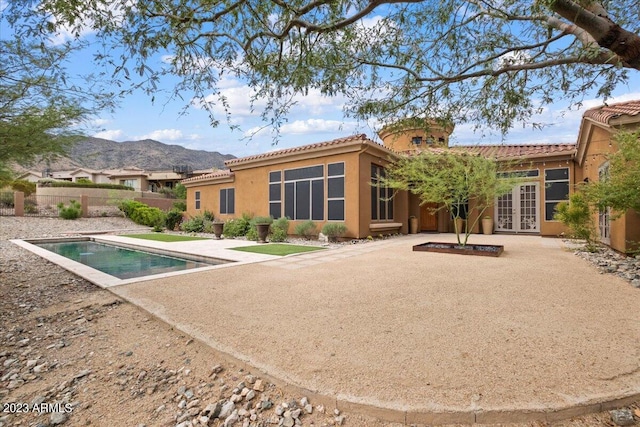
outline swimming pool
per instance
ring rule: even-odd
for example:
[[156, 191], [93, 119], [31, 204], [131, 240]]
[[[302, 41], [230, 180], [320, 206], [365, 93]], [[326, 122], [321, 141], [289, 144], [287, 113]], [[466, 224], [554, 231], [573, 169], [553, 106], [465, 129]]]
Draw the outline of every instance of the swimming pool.
[[176, 256], [170, 256], [126, 248], [85, 239], [86, 240], [76, 240], [52, 242], [32, 242], [32, 244], [120, 279], [128, 279], [210, 266], [224, 263], [226, 261], [210, 259], [203, 261], [198, 261]]

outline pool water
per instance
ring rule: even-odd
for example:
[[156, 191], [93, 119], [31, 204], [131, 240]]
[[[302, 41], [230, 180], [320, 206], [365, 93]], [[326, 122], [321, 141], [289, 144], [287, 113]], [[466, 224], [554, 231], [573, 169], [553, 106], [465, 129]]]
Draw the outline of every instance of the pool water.
[[203, 267], [220, 264], [221, 262], [212, 261], [207, 263], [161, 255], [104, 244], [91, 241], [70, 241], [72, 242], [38, 243], [37, 246], [121, 279], [127, 279]]

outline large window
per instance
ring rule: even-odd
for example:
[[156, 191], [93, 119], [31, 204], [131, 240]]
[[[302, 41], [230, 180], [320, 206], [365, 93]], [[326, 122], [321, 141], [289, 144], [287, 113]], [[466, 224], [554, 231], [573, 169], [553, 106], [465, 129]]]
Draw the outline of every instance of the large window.
[[345, 217], [345, 165], [344, 162], [328, 164], [327, 193], [327, 220], [344, 221]]
[[198, 210], [200, 209], [201, 203], [201, 192], [199, 191], [195, 191], [194, 200], [195, 198], [195, 209]]
[[324, 220], [324, 165], [284, 170], [284, 215], [294, 220]]
[[235, 210], [234, 208], [235, 202], [235, 192], [234, 188], [230, 188], [226, 189], [220, 189], [220, 214], [234, 214]]
[[545, 169], [545, 221], [553, 221], [556, 207], [559, 202], [568, 200], [569, 196], [569, 168], [559, 168], [555, 169]]
[[383, 167], [371, 164], [371, 220], [393, 220], [393, 207], [392, 190], [380, 183], [381, 178], [385, 178], [385, 171]]

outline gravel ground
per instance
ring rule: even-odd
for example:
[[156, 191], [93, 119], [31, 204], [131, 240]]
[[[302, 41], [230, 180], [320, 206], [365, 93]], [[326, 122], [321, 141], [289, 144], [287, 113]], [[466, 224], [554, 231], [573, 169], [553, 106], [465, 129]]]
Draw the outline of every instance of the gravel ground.
[[[94, 425], [99, 426], [272, 426], [321, 426], [342, 425], [372, 427], [399, 427], [399, 424], [386, 423], [358, 414], [340, 413], [299, 396], [288, 393], [282, 384], [275, 385], [260, 379], [260, 373], [244, 370], [225, 357], [119, 298], [10, 243], [7, 239], [72, 235], [82, 232], [125, 230], [141, 228], [123, 218], [95, 218], [66, 221], [57, 219], [0, 217], [0, 426]], [[553, 423], [512, 424], [512, 426], [565, 426], [569, 427], [615, 425], [609, 412]], [[640, 415], [637, 404], [628, 408], [631, 414]]]

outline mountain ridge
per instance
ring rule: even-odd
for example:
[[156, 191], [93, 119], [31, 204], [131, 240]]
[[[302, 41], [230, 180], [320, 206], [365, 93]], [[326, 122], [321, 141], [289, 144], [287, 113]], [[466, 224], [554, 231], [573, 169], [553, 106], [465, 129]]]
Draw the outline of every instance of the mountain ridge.
[[212, 169], [225, 169], [224, 160], [237, 158], [233, 155], [207, 151], [188, 149], [179, 145], [167, 144], [152, 139], [118, 142], [101, 138], [89, 137], [79, 141], [70, 148], [66, 154], [48, 162], [42, 160], [23, 168], [31, 170], [43, 170], [48, 168], [52, 171], [59, 171], [80, 168], [85, 168], [97, 170], [136, 167], [149, 171], [160, 170], [171, 170], [175, 166], [187, 166], [193, 170]]

